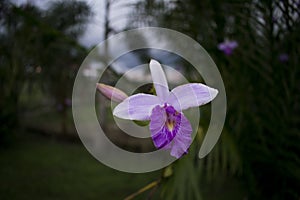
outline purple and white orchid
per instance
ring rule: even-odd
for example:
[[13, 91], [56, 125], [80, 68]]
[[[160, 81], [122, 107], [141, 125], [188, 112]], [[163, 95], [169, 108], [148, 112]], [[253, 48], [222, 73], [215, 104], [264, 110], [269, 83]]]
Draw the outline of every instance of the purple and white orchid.
[[153, 142], [156, 148], [161, 149], [169, 149], [172, 156], [178, 158], [187, 153], [189, 147], [192, 141], [191, 137], [192, 131], [192, 127], [189, 121], [185, 116], [182, 111], [192, 107], [197, 107], [213, 100], [216, 96], [218, 92], [217, 90], [199, 83], [191, 83], [182, 85], [175, 88], [171, 91], [169, 91], [167, 80], [163, 70], [159, 62], [151, 60], [150, 65], [150, 69], [154, 86], [157, 96], [153, 95], [140, 93], [131, 96], [127, 98], [115, 107], [113, 114], [115, 116], [123, 119], [136, 120], [150, 120], [150, 131]]

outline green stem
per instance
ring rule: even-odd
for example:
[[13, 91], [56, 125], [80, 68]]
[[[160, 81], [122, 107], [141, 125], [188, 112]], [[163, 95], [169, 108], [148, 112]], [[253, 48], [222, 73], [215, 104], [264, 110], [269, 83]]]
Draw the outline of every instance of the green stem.
[[130, 195], [123, 200], [131, 200], [138, 195], [152, 188], [157, 186], [160, 182], [161, 181], [160, 179], [155, 181], [154, 181], [150, 183], [136, 192]]

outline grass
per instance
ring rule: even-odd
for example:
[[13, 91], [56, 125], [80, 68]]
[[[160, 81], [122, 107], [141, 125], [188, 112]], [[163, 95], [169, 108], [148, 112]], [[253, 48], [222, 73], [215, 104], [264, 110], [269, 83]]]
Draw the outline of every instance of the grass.
[[[79, 199], [122, 199], [160, 177], [158, 172], [143, 174], [132, 174], [120, 172], [103, 165], [91, 156], [81, 144], [64, 142], [38, 135], [26, 133], [20, 133], [13, 137], [13, 143], [7, 147], [0, 149], [0, 199], [3, 200], [23, 199], [21, 200], [34, 199], [70, 199], [74, 200]], [[137, 198], [138, 199], [145, 199], [147, 196], [147, 192]]]
[[[102, 164], [90, 155], [81, 143], [77, 142], [78, 138], [75, 132], [70, 131], [70, 135], [61, 135], [60, 130], [60, 117], [58, 113], [44, 111], [40, 110], [27, 116], [21, 117], [23, 126], [30, 130], [26, 132], [22, 131], [17, 134], [11, 134], [9, 138], [11, 142], [4, 148], [0, 145], [0, 200], [9, 200], [20, 199], [25, 200], [40, 199], [44, 200], [53, 199], [58, 200], [62, 199], [83, 200], [105, 199], [114, 200], [122, 199], [137, 191], [160, 177], [160, 171], [143, 174], [132, 174], [120, 172], [110, 168]], [[214, 182], [204, 182], [199, 189], [204, 199], [209, 199], [213, 200], [220, 199], [224, 200], [231, 199], [244, 199], [245, 193], [239, 181], [227, 177], [226, 181]], [[149, 191], [147, 191], [133, 199], [135, 200], [148, 199]], [[160, 188], [155, 193], [152, 199], [160, 199]], [[69, 111], [68, 115], [70, 119], [67, 125], [71, 127], [71, 114]], [[44, 133], [46, 136], [36, 133]], [[184, 183], [178, 183], [183, 186]], [[171, 190], [175, 189], [171, 186]], [[185, 171], [183, 176], [186, 176]]]

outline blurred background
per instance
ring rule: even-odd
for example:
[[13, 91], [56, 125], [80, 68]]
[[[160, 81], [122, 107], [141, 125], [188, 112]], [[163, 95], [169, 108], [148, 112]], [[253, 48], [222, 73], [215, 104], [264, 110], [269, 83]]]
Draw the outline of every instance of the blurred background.
[[[214, 0], [132, 0], [128, 1], [114, 0], [57, 1], [39, 0], [1, 0], [0, 5], [0, 194], [0, 199], [123, 199], [146, 186], [146, 191], [139, 194], [133, 199], [220, 199], [224, 200], [271, 199], [300, 199], [300, 117], [300, 82], [299, 78], [300, 26], [300, 0]], [[101, 164], [88, 153], [78, 138], [72, 117], [72, 87], [77, 72], [84, 59], [93, 47], [107, 38], [122, 31], [147, 26], [163, 27], [176, 30], [189, 36], [201, 44], [211, 56], [219, 69], [226, 87], [228, 112], [224, 128], [221, 137], [211, 153], [204, 159], [198, 159], [197, 154], [209, 123], [210, 115], [210, 104], [201, 108], [201, 120], [197, 136], [192, 145], [189, 154], [163, 170], [144, 174], [128, 174], [111, 169]], [[188, 62], [178, 56], [162, 51], [145, 49], [124, 55], [108, 68], [100, 81], [113, 86], [120, 76], [130, 68], [148, 62], [152, 58], [179, 71], [191, 82], [202, 82], [201, 75], [194, 72]], [[110, 139], [119, 146], [137, 152], [151, 151], [153, 144], [125, 136], [119, 137], [120, 130], [115, 127], [109, 108], [109, 101], [98, 93], [95, 100], [100, 114], [99, 120], [111, 134]], [[95, 58], [95, 62], [91, 63], [84, 73], [87, 79], [94, 79], [97, 71], [105, 66], [105, 59]], [[145, 74], [137, 72], [136, 76], [127, 78], [142, 81]], [[140, 91], [149, 93], [149, 85], [145, 85]], [[144, 38], [142, 34], [140, 38], [151, 44], [151, 38]], [[170, 74], [168, 78], [177, 81], [175, 75]]]

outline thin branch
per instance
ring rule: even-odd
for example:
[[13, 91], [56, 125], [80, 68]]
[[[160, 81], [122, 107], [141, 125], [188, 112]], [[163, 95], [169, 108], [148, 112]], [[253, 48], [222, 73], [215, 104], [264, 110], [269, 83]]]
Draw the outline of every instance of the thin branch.
[[159, 184], [161, 180], [161, 179], [154, 181], [142, 188], [136, 192], [130, 195], [123, 200], [131, 200], [140, 194], [146, 191], [159, 185]]

